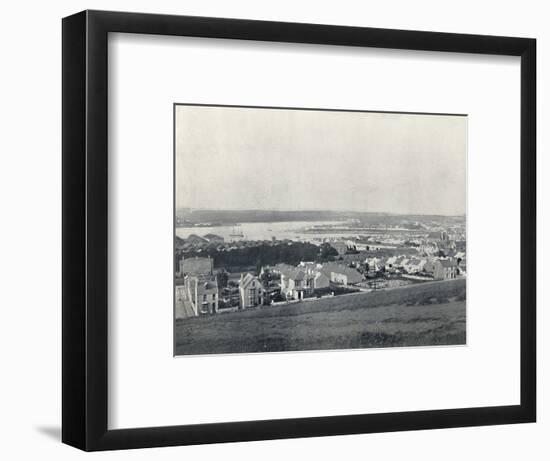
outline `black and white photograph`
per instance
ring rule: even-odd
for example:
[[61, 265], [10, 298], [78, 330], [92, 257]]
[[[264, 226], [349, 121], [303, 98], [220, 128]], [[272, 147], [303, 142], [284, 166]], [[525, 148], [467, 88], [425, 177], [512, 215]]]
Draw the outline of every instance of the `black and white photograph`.
[[550, 399], [539, 397], [550, 381], [548, 319], [550, 265], [550, 180], [550, 137], [543, 128], [550, 124], [550, 99], [544, 83], [550, 81], [550, 18], [546, 2], [465, 1], [450, 10], [433, 0], [379, 2], [169, 1], [31, 2], [5, 3], [2, 106], [6, 115], [2, 137], [2, 341], [2, 459], [77, 461], [99, 455], [101, 459], [254, 461], [327, 460], [364, 455], [389, 461], [550, 460]]
[[466, 345], [467, 317], [467, 179], [468, 115], [461, 114], [414, 113], [295, 108], [178, 104], [174, 105], [174, 355], [189, 355]]

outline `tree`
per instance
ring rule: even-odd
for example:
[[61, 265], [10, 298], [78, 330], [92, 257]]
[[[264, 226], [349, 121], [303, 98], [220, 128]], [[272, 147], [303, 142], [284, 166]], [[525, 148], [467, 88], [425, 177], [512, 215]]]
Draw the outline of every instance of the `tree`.
[[220, 269], [216, 274], [217, 281], [218, 285], [219, 288], [223, 288], [227, 287], [229, 277], [227, 271], [224, 269]]
[[269, 288], [269, 284], [271, 280], [271, 274], [266, 270], [264, 270], [260, 275], [260, 280], [264, 289], [268, 289]]
[[320, 245], [319, 252], [319, 257], [321, 261], [333, 261], [335, 256], [338, 256], [338, 253], [335, 248], [332, 247], [329, 243], [325, 242]]
[[263, 266], [261, 257], [258, 257], [256, 260], [255, 267], [256, 265], [256, 273], [259, 273], [261, 270], [262, 266]]
[[218, 309], [225, 309], [223, 308], [229, 307], [226, 302], [222, 299], [219, 299], [218, 304]]

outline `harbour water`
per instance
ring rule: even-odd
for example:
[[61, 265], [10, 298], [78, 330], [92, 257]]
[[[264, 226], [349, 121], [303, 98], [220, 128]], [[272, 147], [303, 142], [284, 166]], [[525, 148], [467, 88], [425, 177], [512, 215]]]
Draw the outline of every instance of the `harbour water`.
[[[346, 224], [342, 221], [290, 221], [288, 222], [265, 222], [243, 223], [236, 225], [204, 227], [200, 226], [186, 227], [176, 227], [175, 233], [179, 237], [184, 239], [194, 234], [202, 237], [207, 234], [214, 234], [223, 237], [225, 241], [254, 240], [270, 240], [274, 238], [278, 240], [285, 240], [283, 239], [306, 241], [320, 241], [326, 238], [340, 238], [344, 235], [340, 232], [331, 232], [330, 226], [337, 226], [340, 228]], [[320, 228], [316, 233], [306, 232], [312, 227], [328, 226], [326, 229]], [[350, 236], [355, 234], [350, 230]]]

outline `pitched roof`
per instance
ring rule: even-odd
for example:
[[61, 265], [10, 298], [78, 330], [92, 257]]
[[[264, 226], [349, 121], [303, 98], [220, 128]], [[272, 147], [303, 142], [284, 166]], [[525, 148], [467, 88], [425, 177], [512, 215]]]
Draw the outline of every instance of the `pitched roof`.
[[313, 271], [317, 269], [318, 267], [317, 263], [313, 262], [301, 262], [299, 265], [299, 267], [303, 268], [307, 271]]
[[299, 281], [303, 280], [306, 276], [306, 274], [303, 270], [295, 268], [291, 268], [293, 269], [288, 269], [280, 272], [285, 277], [292, 280]]
[[241, 287], [245, 287], [249, 285], [250, 283], [256, 279], [258, 278], [249, 273], [243, 276], [243, 277], [239, 282], [239, 286]]
[[363, 280], [362, 276], [356, 269], [350, 268], [344, 265], [335, 264], [330, 262], [329, 264], [324, 265], [321, 271], [330, 278], [331, 273], [335, 273], [344, 275], [348, 278], [348, 283], [357, 283]]
[[189, 242], [189, 241], [198, 242], [204, 242], [208, 241], [204, 238], [196, 234], [190, 234], [185, 240]]
[[278, 263], [272, 267], [272, 270], [280, 272], [291, 270], [295, 269], [294, 268], [294, 267], [285, 263]]
[[345, 267], [341, 268], [343, 269], [338, 270], [338, 273], [345, 275], [347, 278], [347, 282], [350, 283], [357, 283], [363, 280], [362, 276], [357, 270]]
[[336, 269], [341, 266], [335, 263], [326, 263], [325, 265], [324, 263], [320, 269], [321, 273], [322, 272], [329, 277], [330, 277], [331, 273], [334, 269]]
[[190, 275], [211, 274], [213, 267], [213, 260], [208, 257], [193, 257], [191, 258], [185, 258], [180, 261], [180, 267], [184, 275]]
[[217, 291], [218, 287], [217, 280], [215, 276], [204, 276], [198, 275], [200, 276], [188, 276], [190, 284], [196, 285], [197, 293], [202, 294], [213, 290]]

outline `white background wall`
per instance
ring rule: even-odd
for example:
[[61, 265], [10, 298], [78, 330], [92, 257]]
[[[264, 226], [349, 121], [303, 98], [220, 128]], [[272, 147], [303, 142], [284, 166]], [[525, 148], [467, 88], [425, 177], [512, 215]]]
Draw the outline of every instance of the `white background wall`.
[[542, 1], [475, 1], [447, 2], [426, 0], [373, 2], [282, 0], [268, 2], [208, 0], [179, 2], [157, 1], [63, 1], [53, 2], [9, 2], [2, 7], [0, 95], [1, 132], [0, 203], [1, 222], [0, 273], [0, 350], [2, 361], [0, 385], [0, 453], [4, 459], [77, 459], [85, 454], [60, 444], [61, 312], [61, 17], [86, 8], [324, 23], [365, 26], [536, 37], [538, 45], [539, 257], [539, 361], [539, 415], [537, 424], [306, 439], [131, 451], [90, 455], [104, 458], [131, 459], [287, 459], [306, 458], [325, 459], [361, 457], [392, 459], [452, 460], [479, 459], [549, 459], [550, 403], [545, 390], [550, 386], [550, 371], [547, 358], [550, 342], [544, 331], [549, 315], [543, 310], [550, 292], [542, 286], [550, 271], [541, 264], [550, 257], [550, 246], [543, 239], [543, 230], [549, 218], [550, 183], [542, 183], [550, 172], [550, 164], [543, 155], [550, 147], [545, 127], [550, 123], [548, 94], [550, 39], [550, 11]]

